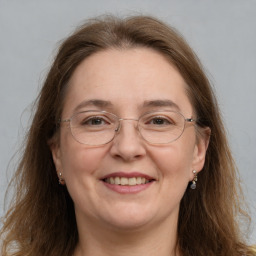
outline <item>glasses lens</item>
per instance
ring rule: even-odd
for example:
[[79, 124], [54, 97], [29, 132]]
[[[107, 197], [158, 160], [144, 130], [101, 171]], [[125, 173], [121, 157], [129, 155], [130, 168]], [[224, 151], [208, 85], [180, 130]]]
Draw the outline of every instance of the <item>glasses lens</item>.
[[[77, 114], [72, 117], [70, 121], [70, 126], [71, 132], [75, 140], [76, 140], [80, 143], [88, 145], [102, 145], [106, 144], [111, 141], [114, 137], [116, 132], [119, 125], [119, 118], [113, 114], [107, 112], [101, 111], [85, 111]], [[182, 134], [184, 130], [185, 124], [185, 119], [183, 115], [178, 112], [170, 111], [164, 111], [162, 112], [156, 112], [148, 113], [142, 116], [139, 120], [139, 130], [143, 138], [150, 143], [155, 144], [167, 144], [172, 142], [178, 139]]]
[[74, 138], [79, 142], [83, 144], [90, 145], [102, 145], [107, 143], [111, 141], [114, 137], [115, 133], [118, 123], [117, 117], [114, 115], [106, 112], [90, 111], [84, 111], [86, 112], [81, 112], [75, 115], [71, 119], [70, 124], [71, 132]]
[[182, 134], [184, 130], [185, 123], [185, 119], [181, 113], [170, 111], [164, 111], [162, 112], [155, 112], [146, 114], [140, 118], [139, 122], [140, 132], [143, 138], [147, 141], [153, 144], [166, 144], [174, 141], [178, 139]]

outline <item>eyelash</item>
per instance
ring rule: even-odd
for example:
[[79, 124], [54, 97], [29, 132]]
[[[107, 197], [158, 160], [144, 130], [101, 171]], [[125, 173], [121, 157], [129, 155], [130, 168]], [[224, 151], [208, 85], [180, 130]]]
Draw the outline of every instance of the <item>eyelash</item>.
[[[171, 120], [165, 117], [161, 116], [155, 116], [150, 118], [148, 123], [155, 122], [153, 121], [161, 120], [166, 125], [174, 124], [175, 123]], [[158, 125], [164, 125], [162, 124], [155, 124]]]
[[100, 120], [102, 123], [102, 121], [106, 123], [111, 123], [111, 121], [108, 122], [106, 119], [106, 118], [101, 117], [97, 116], [91, 116], [93, 117], [89, 117], [82, 121], [81, 124], [84, 125], [96, 125], [91, 122]]
[[[150, 118], [149, 121], [145, 122], [145, 124], [158, 125], [169, 125], [174, 124], [174, 122], [165, 117], [159, 116], [154, 116]], [[109, 120], [109, 122], [106, 118], [97, 116], [92, 116], [87, 118], [80, 123], [83, 125], [96, 125], [98, 124], [93, 124], [94, 121], [100, 121], [101, 123], [101, 124], [98, 125], [102, 125], [102, 121], [103, 122], [107, 124], [109, 124], [114, 121]], [[161, 123], [154, 123], [155, 121], [159, 121], [160, 119]]]

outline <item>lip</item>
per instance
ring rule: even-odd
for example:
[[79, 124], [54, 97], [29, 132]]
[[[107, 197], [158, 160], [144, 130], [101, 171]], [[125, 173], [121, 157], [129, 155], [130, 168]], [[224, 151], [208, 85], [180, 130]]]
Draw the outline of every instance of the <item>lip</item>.
[[[155, 183], [156, 179], [148, 175], [142, 173], [136, 172], [128, 172], [130, 173], [124, 172], [115, 172], [105, 176], [100, 179], [103, 184], [104, 185], [109, 189], [120, 194], [135, 194], [143, 191], [147, 189], [153, 185]], [[127, 178], [140, 177], [144, 178], [151, 181], [145, 184], [134, 185], [132, 186], [126, 185], [122, 185], [110, 184], [106, 182], [104, 182], [104, 180], [111, 177], [115, 178], [116, 177], [125, 177]]]
[[155, 178], [145, 174], [137, 172], [116, 172], [109, 174], [99, 179], [102, 179], [100, 180], [106, 179], [112, 177], [124, 177], [128, 178], [137, 177], [135, 178], [139, 177], [143, 177], [149, 180], [156, 180]]

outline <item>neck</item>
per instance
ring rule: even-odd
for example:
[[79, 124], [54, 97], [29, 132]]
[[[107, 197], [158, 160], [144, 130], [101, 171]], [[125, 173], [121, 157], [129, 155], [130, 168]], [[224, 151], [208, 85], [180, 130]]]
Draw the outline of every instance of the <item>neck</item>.
[[169, 220], [169, 223], [158, 223], [153, 226], [135, 228], [131, 230], [126, 230], [111, 228], [106, 228], [100, 227], [91, 222], [83, 228], [78, 224], [79, 240], [74, 256], [129, 256], [139, 256], [143, 255], [152, 256], [158, 255], [159, 256], [179, 256], [177, 245], [177, 220], [175, 221]]

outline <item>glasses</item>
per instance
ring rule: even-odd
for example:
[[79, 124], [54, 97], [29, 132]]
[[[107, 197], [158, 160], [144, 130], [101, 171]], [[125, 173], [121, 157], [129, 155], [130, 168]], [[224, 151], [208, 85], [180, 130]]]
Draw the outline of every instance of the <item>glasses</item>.
[[90, 111], [85, 111], [74, 114], [70, 119], [60, 120], [60, 122], [69, 122], [71, 133], [75, 140], [82, 144], [94, 146], [103, 145], [112, 141], [121, 128], [122, 122], [128, 120], [137, 122], [137, 129], [144, 140], [151, 144], [168, 144], [178, 139], [184, 131], [186, 122], [191, 123], [196, 121], [191, 118], [185, 118], [181, 113], [173, 111], [163, 111], [149, 112], [144, 114], [138, 119], [132, 119], [120, 118], [114, 114], [104, 111], [88, 110]]

